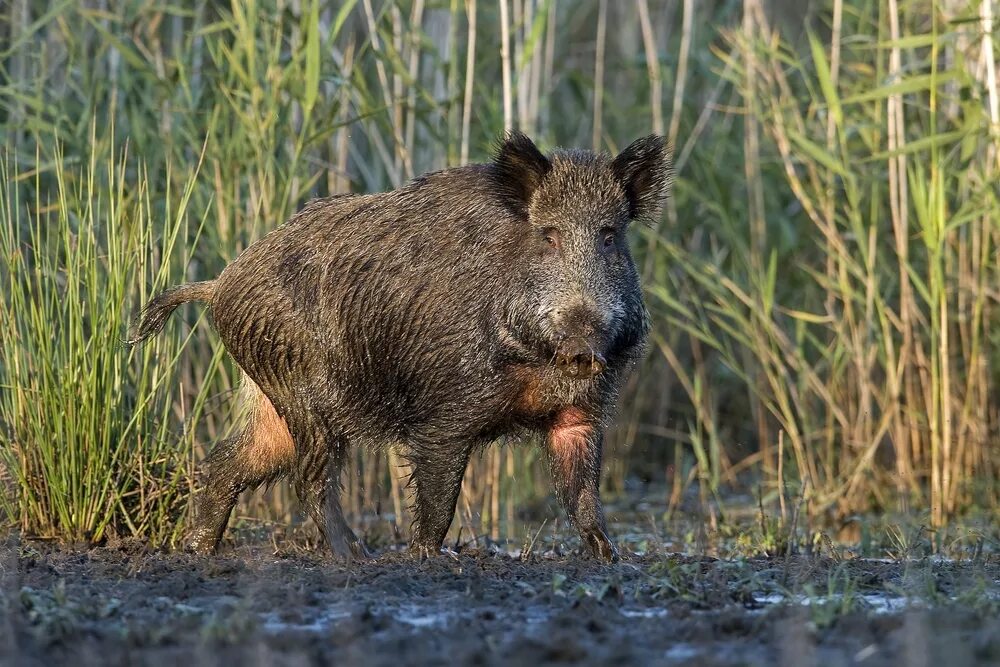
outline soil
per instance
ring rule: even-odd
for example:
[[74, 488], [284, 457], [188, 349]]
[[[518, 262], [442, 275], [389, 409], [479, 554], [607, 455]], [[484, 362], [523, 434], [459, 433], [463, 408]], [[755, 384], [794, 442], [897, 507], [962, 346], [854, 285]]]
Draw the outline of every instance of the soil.
[[210, 558], [152, 549], [137, 541], [121, 541], [100, 547], [75, 549], [9, 539], [0, 550], [0, 663], [24, 665], [209, 664], [310, 665], [570, 664], [811, 665], [996, 665], [1000, 661], [1000, 557], [988, 556], [970, 564], [926, 559], [904, 562], [802, 556], [724, 560], [668, 554], [626, 554], [620, 563], [606, 566], [574, 553], [548, 552], [521, 557], [493, 549], [467, 549], [418, 561], [404, 551], [384, 550], [373, 561], [344, 565], [317, 551], [257, 539], [228, 547]]

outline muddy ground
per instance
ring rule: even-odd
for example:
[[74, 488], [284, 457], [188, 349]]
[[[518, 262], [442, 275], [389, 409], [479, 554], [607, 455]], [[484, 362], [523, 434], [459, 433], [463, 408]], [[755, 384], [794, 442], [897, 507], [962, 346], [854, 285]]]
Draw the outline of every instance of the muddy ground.
[[213, 559], [151, 549], [137, 541], [120, 541], [96, 548], [74, 549], [8, 538], [0, 554], [0, 663], [24, 665], [204, 664], [305, 665], [577, 664], [802, 665], [1000, 665], [1000, 556], [981, 554], [969, 563], [926, 558], [901, 562], [809, 556], [718, 559], [626, 550], [622, 563], [605, 566], [563, 549], [540, 550], [524, 558], [492, 548], [467, 549], [418, 562], [403, 551], [383, 549], [372, 562], [347, 567], [301, 545], [257, 538], [232, 543]]

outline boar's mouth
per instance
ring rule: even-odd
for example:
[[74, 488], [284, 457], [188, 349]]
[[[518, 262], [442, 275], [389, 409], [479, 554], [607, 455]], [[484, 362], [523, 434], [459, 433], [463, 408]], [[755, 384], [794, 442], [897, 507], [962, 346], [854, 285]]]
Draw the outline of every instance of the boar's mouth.
[[583, 380], [593, 378], [602, 372], [606, 366], [606, 358], [587, 339], [578, 337], [565, 339], [558, 344], [554, 358], [554, 363], [556, 367], [564, 376], [572, 379]]

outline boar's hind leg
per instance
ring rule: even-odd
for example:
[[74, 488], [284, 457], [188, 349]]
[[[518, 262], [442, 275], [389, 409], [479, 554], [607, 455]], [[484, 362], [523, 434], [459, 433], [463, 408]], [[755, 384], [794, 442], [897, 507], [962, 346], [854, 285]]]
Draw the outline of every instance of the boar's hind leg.
[[313, 424], [304, 430], [296, 487], [298, 496], [321, 532], [331, 551], [338, 558], [346, 561], [365, 560], [371, 557], [364, 545], [356, 536], [345, 520], [340, 500], [341, 485], [340, 481], [341, 473], [348, 451], [348, 444], [345, 439], [329, 435], [335, 431]]
[[415, 524], [410, 547], [420, 558], [439, 553], [443, 542], [452, 521], [463, 478], [471, 451], [471, 447], [461, 447], [453, 448], [449, 446], [440, 450], [432, 450], [429, 454], [426, 448], [422, 448], [420, 455], [409, 457], [412, 468], [411, 480], [415, 488], [414, 518]]
[[599, 494], [603, 433], [578, 408], [568, 408], [560, 413], [548, 433], [547, 452], [553, 481], [560, 499], [571, 521], [578, 530], [584, 543], [593, 556], [605, 561], [616, 562], [619, 557], [617, 548], [607, 535], [605, 520]]
[[206, 554], [214, 552], [224, 532], [232, 510], [241, 492], [277, 478], [289, 468], [294, 458], [295, 448], [284, 420], [278, 416], [272, 404], [254, 383], [245, 377], [242, 390], [243, 400], [249, 411], [245, 426], [239, 434], [216, 445], [203, 464], [205, 470], [205, 484], [196, 501], [195, 524], [187, 548], [197, 553]]

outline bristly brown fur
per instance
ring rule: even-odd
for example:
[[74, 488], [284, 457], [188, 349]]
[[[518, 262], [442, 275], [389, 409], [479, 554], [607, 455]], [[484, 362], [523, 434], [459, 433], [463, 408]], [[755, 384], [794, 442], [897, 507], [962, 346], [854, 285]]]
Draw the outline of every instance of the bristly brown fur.
[[413, 544], [417, 552], [435, 552], [447, 533], [470, 452], [500, 437], [535, 432], [542, 434], [557, 494], [593, 555], [613, 561], [618, 553], [606, 533], [599, 492], [603, 436], [626, 376], [643, 353], [650, 323], [625, 232], [632, 221], [655, 218], [666, 195], [670, 171], [666, 145], [661, 137], [639, 139], [615, 158], [587, 151], [558, 150], [544, 156], [524, 134], [511, 133], [502, 141], [492, 162], [427, 174], [394, 191], [364, 196], [333, 197], [310, 202], [286, 223], [249, 247], [213, 281], [182, 286], [160, 295], [149, 305], [132, 341], [139, 341], [158, 331], [171, 311], [186, 300], [209, 300], [215, 326], [228, 351], [248, 377], [248, 391], [260, 391], [248, 424], [237, 437], [219, 444], [206, 462], [207, 484], [198, 501], [192, 548], [206, 553], [216, 548], [239, 492], [289, 472], [304, 505], [322, 528], [332, 551], [344, 558], [364, 557], [364, 548], [344, 520], [339, 501], [339, 475], [350, 447], [375, 443], [397, 447], [411, 466], [416, 499]]

